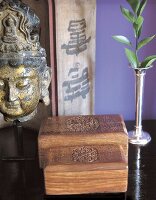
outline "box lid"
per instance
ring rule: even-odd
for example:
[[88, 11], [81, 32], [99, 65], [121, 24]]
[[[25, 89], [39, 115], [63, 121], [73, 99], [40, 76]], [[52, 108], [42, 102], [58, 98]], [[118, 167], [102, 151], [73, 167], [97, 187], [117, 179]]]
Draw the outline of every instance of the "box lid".
[[125, 143], [125, 137], [127, 140], [127, 132], [123, 119], [120, 115], [97, 115], [91, 116], [87, 115], [85, 116], [65, 116], [55, 117], [49, 118], [42, 123], [39, 134], [39, 144], [40, 148], [48, 148], [52, 146], [69, 146], [70, 144], [74, 145], [85, 144], [92, 144], [95, 142], [100, 144], [102, 142], [103, 145], [104, 140], [109, 140], [109, 143], [117, 143], [120, 142], [121, 144], [123, 139]]
[[[74, 161], [70, 160], [72, 156], [72, 152], [76, 149], [81, 152], [85, 149], [87, 151], [91, 151], [95, 149], [99, 152], [104, 152], [97, 155], [108, 155], [104, 157], [101, 156], [101, 161], [94, 161], [100, 163], [105, 162], [104, 158], [108, 158], [109, 152], [115, 152], [111, 155], [117, 155], [118, 160], [117, 162], [122, 161], [127, 163], [128, 146], [128, 142], [127, 131], [123, 119], [120, 115], [96, 115], [92, 116], [86, 115], [88, 116], [69, 116], [55, 117], [49, 118], [43, 123], [41, 127], [38, 141], [39, 145], [39, 152], [41, 167], [44, 167], [48, 165], [59, 164], [74, 164]], [[116, 162], [114, 159], [116, 157], [111, 157], [114, 161], [112, 162]], [[80, 162], [81, 165], [83, 162]]]
[[80, 146], [73, 146], [65, 147], [59, 148], [61, 147], [55, 148], [45, 149], [41, 151], [40, 152], [40, 167], [43, 168], [50, 167], [51, 172], [52, 171], [58, 171], [62, 169], [64, 171], [79, 171], [88, 170], [88, 171], [92, 170], [117, 169], [122, 169], [126, 167], [127, 165], [127, 160], [124, 153], [122, 146], [116, 145], [105, 144], [105, 145]]

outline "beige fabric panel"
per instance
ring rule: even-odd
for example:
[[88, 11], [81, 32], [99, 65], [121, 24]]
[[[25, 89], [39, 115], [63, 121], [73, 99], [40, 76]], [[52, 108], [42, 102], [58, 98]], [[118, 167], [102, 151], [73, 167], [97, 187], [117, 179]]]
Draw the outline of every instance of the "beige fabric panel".
[[94, 113], [94, 98], [95, 60], [95, 49], [96, 27], [96, 0], [55, 0], [56, 12], [56, 36], [57, 58], [57, 66], [58, 98], [58, 111], [59, 115], [85, 115]]

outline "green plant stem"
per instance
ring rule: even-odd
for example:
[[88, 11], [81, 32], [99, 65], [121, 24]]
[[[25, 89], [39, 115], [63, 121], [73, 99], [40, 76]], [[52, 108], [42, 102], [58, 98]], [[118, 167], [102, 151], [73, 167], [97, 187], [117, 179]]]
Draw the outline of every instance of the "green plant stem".
[[137, 53], [138, 43], [138, 38], [136, 36], [136, 42], [135, 53], [137, 58], [137, 54], [138, 52]]

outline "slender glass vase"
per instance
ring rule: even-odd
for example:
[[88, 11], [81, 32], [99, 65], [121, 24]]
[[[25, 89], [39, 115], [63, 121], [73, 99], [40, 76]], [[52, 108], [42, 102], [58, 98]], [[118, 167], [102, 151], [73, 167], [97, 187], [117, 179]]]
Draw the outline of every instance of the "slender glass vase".
[[136, 80], [135, 85], [136, 106], [135, 116], [136, 124], [134, 130], [129, 132], [128, 134], [129, 138], [129, 142], [133, 144], [141, 145], [145, 145], [150, 142], [151, 138], [149, 134], [149, 133], [143, 131], [142, 128], [142, 114], [143, 100], [144, 86], [146, 71], [145, 69], [139, 69], [135, 70], [135, 76]]

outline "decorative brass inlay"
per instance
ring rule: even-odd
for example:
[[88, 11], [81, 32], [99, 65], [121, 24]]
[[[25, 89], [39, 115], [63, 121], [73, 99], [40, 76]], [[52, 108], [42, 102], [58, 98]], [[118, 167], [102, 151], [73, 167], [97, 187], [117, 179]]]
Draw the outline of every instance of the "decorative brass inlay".
[[98, 159], [98, 150], [96, 148], [88, 147], [82, 146], [84, 147], [77, 148], [73, 150], [72, 156], [72, 160], [75, 162], [83, 162], [87, 163], [94, 162]]
[[39, 100], [43, 101], [47, 106], [50, 102], [48, 89], [50, 82], [51, 77], [50, 73], [50, 69], [47, 65], [46, 60], [46, 54], [45, 50], [40, 45], [39, 39], [40, 21], [33, 11], [25, 4], [18, 0], [4, 0], [0, 2], [0, 111], [4, 116], [5, 120], [12, 121], [17, 120], [22, 121], [26, 121], [32, 118], [36, 112], [37, 107]]
[[88, 116], [76, 116], [78, 117], [73, 117], [67, 120], [66, 123], [67, 128], [69, 131], [78, 132], [93, 131], [97, 129], [98, 129], [99, 125], [100, 126], [99, 122], [96, 118]]

